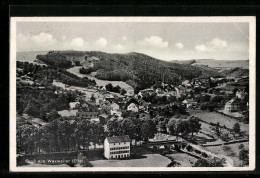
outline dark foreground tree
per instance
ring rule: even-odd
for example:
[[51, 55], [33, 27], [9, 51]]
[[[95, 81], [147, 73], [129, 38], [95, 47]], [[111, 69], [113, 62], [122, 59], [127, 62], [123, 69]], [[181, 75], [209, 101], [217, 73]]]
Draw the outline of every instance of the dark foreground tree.
[[240, 150], [239, 154], [239, 158], [242, 162], [243, 167], [244, 165], [248, 165], [249, 163], [249, 150], [243, 149], [241, 150]]
[[224, 167], [225, 160], [223, 159], [216, 158], [210, 159], [205, 159], [199, 158], [201, 159], [197, 160], [193, 166], [194, 167]]

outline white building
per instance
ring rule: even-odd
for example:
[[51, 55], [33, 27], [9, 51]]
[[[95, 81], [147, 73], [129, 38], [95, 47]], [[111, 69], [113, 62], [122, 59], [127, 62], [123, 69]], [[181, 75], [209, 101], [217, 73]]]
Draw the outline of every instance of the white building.
[[121, 158], [130, 157], [130, 144], [131, 140], [128, 135], [124, 135], [126, 136], [121, 136], [107, 137], [104, 141], [104, 157], [108, 159], [114, 159]]
[[116, 115], [121, 116], [122, 113], [121, 112], [119, 105], [115, 103], [114, 103], [109, 107], [111, 107], [111, 111], [110, 109], [111, 115]]
[[138, 106], [137, 108], [136, 104], [132, 103], [127, 107], [127, 111], [128, 110], [135, 112], [138, 112]]
[[236, 112], [239, 108], [239, 101], [235, 98], [232, 99], [225, 104], [225, 110], [231, 112]]

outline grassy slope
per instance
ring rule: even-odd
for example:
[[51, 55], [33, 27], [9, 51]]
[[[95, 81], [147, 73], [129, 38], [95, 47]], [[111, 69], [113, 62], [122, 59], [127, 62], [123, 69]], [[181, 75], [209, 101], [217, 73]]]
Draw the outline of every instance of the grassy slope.
[[239, 67], [227, 70], [224, 70], [220, 72], [221, 74], [225, 76], [236, 77], [245, 76], [249, 76], [249, 69], [237, 68]]

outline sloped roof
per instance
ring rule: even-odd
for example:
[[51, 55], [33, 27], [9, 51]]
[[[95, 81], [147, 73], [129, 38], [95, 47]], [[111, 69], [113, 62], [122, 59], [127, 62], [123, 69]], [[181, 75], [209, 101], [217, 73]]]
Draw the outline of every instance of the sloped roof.
[[234, 102], [234, 104], [238, 103], [238, 100], [235, 98], [232, 99], [225, 104], [233, 104]]
[[114, 103], [110, 106], [113, 107], [118, 107], [120, 106], [116, 103]]
[[128, 105], [128, 108], [133, 107], [137, 107], [135, 103], [132, 103]]
[[107, 137], [108, 142], [111, 143], [127, 142], [131, 142], [131, 140], [128, 135], [124, 135], [126, 136], [121, 136]]

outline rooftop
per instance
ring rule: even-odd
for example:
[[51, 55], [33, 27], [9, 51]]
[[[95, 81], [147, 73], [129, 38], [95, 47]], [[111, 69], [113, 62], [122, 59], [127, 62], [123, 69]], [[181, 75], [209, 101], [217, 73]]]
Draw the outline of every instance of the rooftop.
[[131, 142], [131, 140], [128, 135], [124, 135], [126, 136], [121, 136], [107, 137], [108, 142], [111, 143], [127, 142]]

